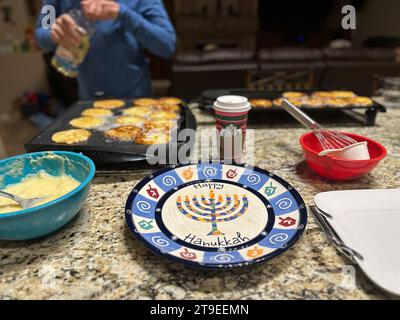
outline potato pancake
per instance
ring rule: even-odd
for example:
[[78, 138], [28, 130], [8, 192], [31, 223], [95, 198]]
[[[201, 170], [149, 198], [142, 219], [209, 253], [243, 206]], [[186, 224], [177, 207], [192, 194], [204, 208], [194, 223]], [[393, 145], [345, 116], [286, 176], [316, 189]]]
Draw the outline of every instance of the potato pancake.
[[278, 98], [276, 99], [275, 99], [272, 101], [274, 106], [280, 107], [281, 105], [282, 107], [283, 99], [284, 98]]
[[101, 117], [112, 116], [113, 114], [114, 113], [110, 110], [97, 108], [90, 108], [85, 110], [84, 110], [81, 115], [83, 116], [94, 117]]
[[56, 143], [63, 144], [72, 144], [81, 142], [85, 142], [90, 138], [91, 134], [91, 132], [87, 130], [81, 129], [70, 129], [72, 130], [67, 130], [58, 132], [52, 135], [52, 141]]
[[166, 111], [156, 111], [150, 115], [150, 119], [158, 119], [173, 120], [177, 119], [179, 117], [177, 113]]
[[133, 116], [146, 117], [153, 113], [153, 109], [149, 107], [143, 106], [138, 106], [129, 108], [123, 110], [123, 114], [128, 116]]
[[[287, 98], [287, 100], [293, 104], [293, 105], [297, 107], [301, 107], [304, 99], [300, 98]], [[274, 105], [278, 106], [282, 106], [283, 102], [283, 98], [279, 98], [281, 99], [276, 99], [273, 101]], [[279, 103], [281, 104], [278, 104]]]
[[133, 100], [133, 104], [137, 106], [150, 106], [155, 105], [159, 102], [157, 100], [150, 98], [141, 98]]
[[151, 131], [143, 132], [139, 134], [136, 138], [136, 143], [139, 144], [149, 145], [156, 144], [168, 144], [171, 138], [169, 132], [160, 130], [153, 130]]
[[268, 108], [273, 106], [272, 102], [270, 100], [264, 99], [250, 99], [249, 101], [252, 106], [258, 108]]
[[111, 138], [119, 140], [128, 141], [134, 141], [137, 135], [141, 132], [141, 128], [133, 126], [123, 126], [121, 127], [115, 128], [104, 132], [105, 136]]
[[177, 105], [169, 105], [159, 104], [152, 107], [156, 110], [160, 110], [164, 111], [173, 112], [179, 113], [181, 109], [181, 106]]
[[180, 99], [175, 97], [165, 97], [158, 99], [158, 101], [160, 104], [167, 105], [178, 105], [183, 103], [184, 102]]
[[177, 122], [172, 120], [158, 119], [148, 120], [144, 125], [144, 127], [146, 130], [150, 130], [159, 129], [168, 131], [173, 129], [177, 127]]
[[287, 91], [282, 94], [282, 97], [287, 99], [292, 98], [303, 98], [307, 96], [305, 93], [301, 92], [291, 91]]
[[331, 92], [327, 91], [315, 91], [312, 95], [313, 99], [314, 97], [317, 98], [332, 98], [333, 96]]
[[336, 107], [338, 108], [348, 106], [349, 104], [346, 99], [335, 98], [332, 98], [324, 100], [324, 105], [332, 107]]
[[125, 106], [125, 102], [122, 100], [112, 99], [108, 99], [110, 100], [99, 100], [94, 102], [93, 105], [94, 108], [111, 109], [121, 108], [121, 107]]
[[101, 118], [97, 117], [79, 117], [81, 118], [77, 118], [70, 121], [69, 124], [74, 127], [84, 129], [89, 129], [98, 127], [104, 124], [105, 122], [105, 120]]
[[359, 106], [369, 106], [373, 104], [373, 100], [370, 98], [369, 97], [357, 96], [358, 97], [348, 98], [347, 101], [350, 105]]
[[356, 96], [357, 95], [354, 92], [350, 91], [335, 90], [337, 91], [331, 91], [332, 97], [335, 98], [351, 98]]
[[141, 117], [133, 116], [120, 116], [122, 117], [118, 117], [115, 121], [115, 123], [122, 125], [131, 125], [140, 126], [144, 123], [145, 119]]
[[322, 107], [324, 104], [324, 100], [320, 98], [307, 98], [303, 100], [302, 101], [302, 106], [311, 107]]

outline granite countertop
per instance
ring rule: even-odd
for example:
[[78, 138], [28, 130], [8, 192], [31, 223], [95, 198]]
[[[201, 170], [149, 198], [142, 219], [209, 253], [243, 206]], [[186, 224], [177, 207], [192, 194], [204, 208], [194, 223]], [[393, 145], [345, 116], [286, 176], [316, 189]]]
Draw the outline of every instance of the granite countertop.
[[[270, 261], [244, 269], [211, 272], [190, 269], [168, 261], [150, 252], [129, 233], [124, 220], [124, 205], [130, 190], [141, 179], [150, 173], [147, 169], [132, 173], [96, 175], [87, 203], [79, 215], [66, 226], [54, 234], [39, 240], [22, 242], [0, 242], [0, 298], [5, 299], [211, 299], [389, 299], [396, 298], [383, 292], [368, 280], [360, 269], [355, 267], [357, 282], [353, 283], [341, 271], [352, 263], [341, 255], [329, 244], [311, 216], [305, 232], [296, 245], [280, 256]], [[379, 114], [377, 127], [359, 127], [345, 128], [377, 140], [387, 147], [388, 156], [371, 174], [359, 180], [345, 183], [332, 183], [317, 176], [305, 164], [298, 142], [298, 137], [306, 131], [300, 127], [284, 128], [273, 127], [256, 129], [256, 165], [279, 175], [296, 187], [308, 205], [312, 204], [312, 199], [316, 193], [330, 190], [372, 188], [399, 188], [400, 148], [400, 110], [390, 110], [385, 114]], [[201, 129], [213, 124], [212, 118], [195, 110]]]

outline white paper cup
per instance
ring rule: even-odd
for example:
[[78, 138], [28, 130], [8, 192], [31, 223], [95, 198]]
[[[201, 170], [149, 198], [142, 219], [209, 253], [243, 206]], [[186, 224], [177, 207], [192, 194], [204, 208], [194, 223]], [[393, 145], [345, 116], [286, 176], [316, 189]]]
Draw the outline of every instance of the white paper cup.
[[370, 158], [369, 152], [368, 149], [367, 141], [356, 143], [355, 144], [339, 149], [325, 150], [318, 154], [322, 156], [325, 155], [331, 155], [340, 158], [351, 160], [369, 160]]
[[248, 113], [251, 108], [251, 106], [246, 97], [232, 95], [228, 95], [219, 97], [214, 103], [213, 108], [215, 112], [216, 124], [217, 128], [219, 131], [227, 126], [232, 125], [245, 131], [247, 126]]

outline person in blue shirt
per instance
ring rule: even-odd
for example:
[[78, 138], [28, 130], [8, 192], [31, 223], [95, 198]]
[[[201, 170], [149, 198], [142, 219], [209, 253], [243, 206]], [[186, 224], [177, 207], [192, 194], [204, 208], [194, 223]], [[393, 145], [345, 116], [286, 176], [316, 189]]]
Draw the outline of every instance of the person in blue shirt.
[[96, 96], [96, 93], [101, 92], [106, 96], [121, 98], [131, 98], [147, 96], [151, 96], [151, 80], [149, 68], [149, 62], [146, 56], [146, 50], [165, 59], [171, 58], [176, 48], [176, 34], [161, 0], [44, 0], [42, 5], [51, 5], [55, 8], [57, 17], [51, 28], [47, 29], [42, 27], [43, 13], [39, 16], [35, 35], [40, 47], [46, 52], [54, 51], [59, 44], [68, 48], [79, 44], [81, 36], [74, 21], [67, 13], [73, 9], [80, 8], [87, 18], [97, 21], [95, 31], [90, 41], [91, 47], [85, 59], [79, 68], [78, 80], [80, 99], [90, 99]]

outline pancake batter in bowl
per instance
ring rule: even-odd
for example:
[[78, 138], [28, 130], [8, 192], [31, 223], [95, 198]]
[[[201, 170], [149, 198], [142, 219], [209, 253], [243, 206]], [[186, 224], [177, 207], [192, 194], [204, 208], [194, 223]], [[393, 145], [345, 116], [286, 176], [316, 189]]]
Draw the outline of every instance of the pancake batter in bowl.
[[[61, 197], [70, 192], [80, 185], [79, 181], [68, 175], [53, 176], [43, 171], [42, 171], [37, 174], [33, 174], [28, 176], [18, 183], [10, 185], [1, 190], [28, 199], [41, 197], [45, 197], [42, 201], [35, 204], [34, 206], [38, 206], [49, 202]], [[7, 198], [0, 197], [0, 214], [8, 213], [22, 210], [19, 204]]]

